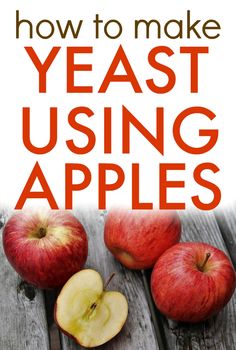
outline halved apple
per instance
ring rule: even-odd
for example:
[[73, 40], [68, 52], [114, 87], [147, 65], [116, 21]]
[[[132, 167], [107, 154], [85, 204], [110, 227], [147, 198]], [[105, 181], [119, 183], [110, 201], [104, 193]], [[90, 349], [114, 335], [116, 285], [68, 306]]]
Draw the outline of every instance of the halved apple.
[[[57, 299], [55, 307], [55, 321], [63, 332], [74, 339], [76, 342], [85, 347], [95, 347], [105, 343], [119, 333], [127, 318], [128, 312], [128, 304], [124, 295], [119, 292], [113, 291], [108, 291], [104, 290], [102, 278], [97, 271], [90, 269], [85, 269], [72, 276], [63, 287]], [[105, 290], [107, 285], [106, 283]]]

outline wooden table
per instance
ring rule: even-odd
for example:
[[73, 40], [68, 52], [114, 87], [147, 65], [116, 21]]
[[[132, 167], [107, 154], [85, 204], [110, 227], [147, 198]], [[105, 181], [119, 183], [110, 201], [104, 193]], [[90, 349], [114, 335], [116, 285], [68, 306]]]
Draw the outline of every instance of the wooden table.
[[[101, 350], [187, 350], [236, 350], [236, 292], [226, 307], [215, 317], [204, 323], [193, 325], [178, 324], [165, 318], [156, 309], [150, 296], [149, 285], [150, 271], [135, 272], [127, 270], [115, 261], [104, 245], [103, 241], [104, 213], [92, 210], [87, 210], [82, 212], [75, 212], [76, 216], [81, 220], [89, 236], [89, 256], [86, 266], [98, 270], [106, 279], [112, 272], [116, 271], [116, 277], [111, 281], [110, 289], [119, 290], [125, 294], [129, 303], [129, 314], [128, 319], [121, 333], [105, 345], [97, 348]], [[83, 349], [58, 331], [53, 320], [53, 306], [58, 291], [41, 291], [29, 285], [20, 279], [7, 262], [0, 243], [0, 262], [1, 266], [0, 281], [0, 350], [76, 350]], [[188, 212], [180, 213], [182, 224], [182, 241], [203, 241], [214, 245], [225, 251], [231, 258], [236, 268], [236, 207], [232, 207], [220, 214], [198, 212], [192, 213]], [[9, 215], [3, 210], [0, 215], [0, 223], [2, 227]]]

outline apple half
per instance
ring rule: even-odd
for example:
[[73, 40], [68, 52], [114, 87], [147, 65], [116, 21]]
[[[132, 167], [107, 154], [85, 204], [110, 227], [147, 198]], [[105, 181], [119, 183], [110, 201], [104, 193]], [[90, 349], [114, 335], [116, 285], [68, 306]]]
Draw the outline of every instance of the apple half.
[[128, 304], [124, 295], [116, 291], [106, 291], [103, 285], [102, 279], [100, 275], [97, 271], [90, 269], [85, 269], [72, 276], [63, 287], [57, 299], [55, 307], [55, 320], [60, 329], [67, 335], [71, 337], [82, 346], [89, 348], [98, 346], [104, 344], [119, 333], [123, 326], [127, 318], [128, 312]]

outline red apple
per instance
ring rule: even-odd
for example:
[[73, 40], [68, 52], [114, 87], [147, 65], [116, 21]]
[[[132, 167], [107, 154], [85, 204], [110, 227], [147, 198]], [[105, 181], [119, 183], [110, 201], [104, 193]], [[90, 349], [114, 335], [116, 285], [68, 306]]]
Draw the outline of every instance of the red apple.
[[52, 211], [48, 212], [20, 212], [12, 216], [5, 225], [3, 233], [3, 245], [6, 256], [13, 267], [24, 280], [40, 288], [53, 288], [62, 286], [74, 273], [78, 271], [84, 266], [88, 252], [88, 246], [87, 237], [84, 229], [80, 222], [71, 214], [65, 211]]
[[130, 211], [122, 209], [114, 209], [109, 212], [106, 219], [104, 234], [105, 243], [107, 247], [115, 257], [118, 260], [124, 265], [131, 269], [145, 269], [153, 267], [153, 266], [162, 253], [180, 240], [181, 232], [181, 226], [179, 218], [176, 212], [157, 211]]
[[177, 321], [190, 322], [194, 323], [206, 320], [220, 311], [229, 301], [235, 289], [236, 284], [235, 271], [229, 259], [224, 252], [206, 243], [201, 243], [194, 242], [190, 243], [181, 243], [177, 244], [166, 251], [157, 262], [153, 270], [151, 278], [151, 289], [154, 300], [158, 309], [169, 318]]

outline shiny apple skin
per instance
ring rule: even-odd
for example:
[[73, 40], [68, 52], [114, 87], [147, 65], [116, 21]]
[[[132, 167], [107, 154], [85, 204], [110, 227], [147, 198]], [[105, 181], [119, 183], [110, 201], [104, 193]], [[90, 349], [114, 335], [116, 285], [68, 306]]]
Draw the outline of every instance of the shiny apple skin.
[[105, 224], [104, 236], [104, 240], [107, 247], [118, 261], [128, 268], [133, 269], [147, 269], [153, 267], [156, 261], [162, 253], [180, 240], [181, 232], [181, 225], [179, 217], [175, 211], [162, 211], [158, 210], [148, 211], [130, 211], [123, 209], [114, 209], [109, 212], [108, 213]]
[[[178, 321], [194, 323], [203, 321], [218, 313], [228, 302], [232, 296], [235, 289], [236, 283], [235, 272], [231, 262], [224, 252], [208, 244], [195, 242], [190, 243], [186, 242], [177, 244], [165, 252], [156, 263], [151, 276], [151, 289], [154, 301], [158, 309], [169, 318]], [[203, 265], [207, 253], [211, 253], [203, 272], [197, 268]]]
[[[39, 288], [48, 289], [60, 287], [75, 273], [79, 271], [84, 265], [86, 261], [88, 253], [88, 243], [85, 231], [81, 223], [70, 213], [66, 211], [51, 211], [43, 214], [36, 212], [21, 212], [17, 213], [10, 218], [6, 224], [3, 231], [3, 245], [5, 253], [10, 263], [18, 273], [22, 279]], [[37, 237], [39, 227], [44, 227], [47, 231], [45, 236], [41, 238]]]

